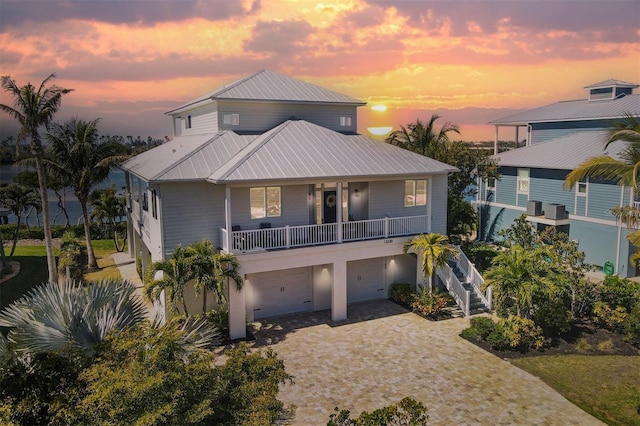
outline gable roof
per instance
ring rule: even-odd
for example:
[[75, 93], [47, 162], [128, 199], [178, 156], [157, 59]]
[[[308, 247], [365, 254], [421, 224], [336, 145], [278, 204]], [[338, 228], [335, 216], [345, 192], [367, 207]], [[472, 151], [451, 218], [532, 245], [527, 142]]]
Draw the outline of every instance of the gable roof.
[[180, 136], [171, 141], [128, 160], [120, 167], [148, 181], [174, 181], [207, 180], [214, 183], [304, 179], [347, 178], [363, 178], [439, 174], [457, 171], [454, 167], [386, 143], [374, 140], [362, 135], [347, 135], [304, 121], [287, 121], [259, 136], [238, 135], [230, 130], [216, 134], [193, 136]]
[[586, 120], [605, 119], [617, 119], [624, 118], [627, 112], [634, 116], [640, 116], [640, 95], [635, 94], [631, 94], [614, 99], [591, 102], [587, 99], [581, 100], [563, 101], [533, 109], [519, 113], [489, 122], [489, 124], [500, 125], [526, 125], [531, 123]]
[[605, 146], [610, 134], [608, 130], [592, 130], [590, 131], [577, 132], [566, 136], [497, 154], [490, 157], [498, 160], [498, 166], [505, 166], [549, 169], [572, 170], [588, 159], [596, 156], [609, 155], [616, 158], [618, 153], [627, 148], [627, 143], [622, 141], [614, 142], [605, 150]]
[[367, 104], [360, 100], [301, 80], [268, 70], [261, 70], [255, 73], [235, 81], [188, 102], [165, 114], [175, 114], [191, 108], [208, 101], [221, 100], [274, 101], [287, 102], [320, 103], [339, 104], [350, 104], [360, 106]]
[[632, 83], [613, 79], [609, 79], [604, 81], [586, 86], [583, 88], [585, 89], [610, 88], [611, 87], [636, 88], [640, 87], [640, 85]]

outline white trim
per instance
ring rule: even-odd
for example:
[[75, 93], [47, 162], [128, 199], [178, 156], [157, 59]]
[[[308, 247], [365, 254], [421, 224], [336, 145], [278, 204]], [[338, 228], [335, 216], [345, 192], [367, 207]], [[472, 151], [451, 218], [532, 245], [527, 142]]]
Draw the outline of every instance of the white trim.
[[[518, 167], [517, 170], [516, 194], [517, 195], [527, 195], [527, 199], [528, 199], [530, 192], [530, 181], [531, 183], [530, 174], [530, 168], [526, 167]], [[521, 190], [520, 187], [520, 183], [526, 181], [527, 190], [525, 191]], [[527, 171], [527, 175], [526, 179], [520, 177], [520, 173], [521, 169], [522, 171], [526, 170]]]

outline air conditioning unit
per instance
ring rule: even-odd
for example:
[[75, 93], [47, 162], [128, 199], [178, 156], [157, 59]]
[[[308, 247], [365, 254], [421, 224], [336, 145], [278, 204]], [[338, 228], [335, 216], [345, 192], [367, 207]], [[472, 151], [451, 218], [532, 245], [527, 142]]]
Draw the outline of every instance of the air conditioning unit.
[[553, 220], [560, 220], [566, 218], [565, 205], [561, 204], [551, 203], [545, 205], [545, 218]]
[[527, 204], [527, 215], [532, 216], [538, 216], [542, 215], [542, 205], [541, 201], [529, 200]]

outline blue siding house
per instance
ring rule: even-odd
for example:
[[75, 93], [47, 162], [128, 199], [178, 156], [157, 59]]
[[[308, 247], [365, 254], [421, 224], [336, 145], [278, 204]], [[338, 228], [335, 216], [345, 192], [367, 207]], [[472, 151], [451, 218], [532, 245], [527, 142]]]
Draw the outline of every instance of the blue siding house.
[[616, 273], [624, 277], [637, 276], [639, 271], [629, 265], [628, 260], [634, 249], [625, 238], [629, 232], [624, 225], [617, 223], [610, 208], [633, 204], [637, 197], [632, 188], [618, 185], [614, 182], [585, 180], [570, 190], [563, 189], [564, 180], [570, 171], [589, 158], [600, 155], [615, 156], [627, 146], [624, 142], [613, 143], [604, 151], [611, 127], [629, 114], [640, 118], [640, 95], [632, 93], [639, 85], [615, 80], [608, 80], [585, 87], [589, 94], [588, 99], [559, 102], [490, 122], [496, 126], [496, 139], [501, 127], [513, 127], [517, 142], [520, 128], [526, 128], [525, 146], [493, 155], [499, 162], [500, 179], [481, 182], [476, 204], [480, 215], [479, 240], [496, 241], [500, 230], [509, 227], [522, 213], [539, 231], [551, 225], [568, 234], [586, 254], [587, 261], [600, 267], [607, 261], [614, 263]]

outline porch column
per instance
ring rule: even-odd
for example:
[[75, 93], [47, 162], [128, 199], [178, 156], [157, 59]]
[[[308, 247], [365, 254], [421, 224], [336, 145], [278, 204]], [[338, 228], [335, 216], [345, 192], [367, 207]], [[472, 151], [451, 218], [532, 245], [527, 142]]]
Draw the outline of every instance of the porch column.
[[518, 148], [519, 146], [519, 126], [515, 126], [515, 148]]
[[337, 181], [336, 190], [336, 212], [337, 234], [337, 243], [341, 243], [343, 239], [342, 220], [343, 222], [342, 213], [342, 183]]
[[494, 154], [498, 154], [498, 125], [495, 125], [495, 131], [494, 148]]
[[238, 291], [235, 284], [231, 283], [228, 289], [229, 299], [229, 330], [230, 340], [246, 338], [246, 303], [245, 296], [247, 285], [251, 285], [246, 280], [241, 290]]
[[225, 202], [224, 206], [225, 210], [225, 227], [226, 231], [225, 235], [226, 237], [226, 241], [222, 242], [228, 253], [233, 253], [233, 248], [231, 244], [232, 238], [232, 230], [231, 207], [231, 197], [230, 188], [227, 184], [225, 187]]
[[338, 321], [345, 320], [347, 317], [347, 268], [346, 261], [340, 260], [333, 263], [332, 289], [331, 296], [331, 305], [332, 321]]

